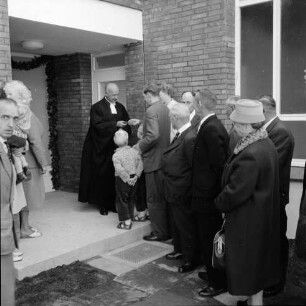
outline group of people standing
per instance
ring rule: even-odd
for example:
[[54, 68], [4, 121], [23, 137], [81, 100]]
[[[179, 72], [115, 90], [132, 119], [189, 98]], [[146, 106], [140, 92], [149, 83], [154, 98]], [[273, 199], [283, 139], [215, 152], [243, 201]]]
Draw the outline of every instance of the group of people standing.
[[[216, 96], [207, 88], [196, 92], [184, 92], [180, 102], [173, 100], [173, 88], [167, 84], [153, 83], [144, 86], [143, 95], [147, 107], [144, 118], [141, 122], [142, 136], [132, 148], [128, 146], [127, 137], [136, 121], [130, 118], [123, 105], [117, 101], [119, 90], [115, 83], [107, 84], [105, 97], [91, 107], [90, 126], [83, 149], [79, 201], [98, 205], [103, 216], [117, 207], [119, 215], [119, 228], [130, 229], [133, 221], [145, 221], [143, 210], [134, 217], [133, 202], [137, 202], [133, 196], [145, 192], [140, 187], [135, 191], [143, 167], [145, 185], [146, 201], [153, 232], [143, 238], [148, 241], [163, 241], [173, 238], [174, 251], [165, 257], [170, 260], [184, 259], [178, 271], [182, 273], [191, 271], [201, 264], [205, 265], [207, 271], [199, 272], [199, 277], [205, 281], [199, 295], [203, 297], [212, 297], [227, 290], [234, 295], [245, 295], [250, 297], [247, 303], [258, 305], [262, 304], [263, 292], [268, 296], [284, 290], [288, 262], [287, 219], [285, 208], [289, 201], [290, 169], [294, 146], [293, 136], [276, 115], [276, 103], [271, 96], [265, 95], [255, 100], [235, 98], [227, 100], [228, 115], [233, 124], [229, 134], [216, 114], [217, 102]], [[226, 242], [226, 270], [215, 269], [211, 262], [214, 236], [224, 223]], [[118, 152], [134, 152], [114, 158]], [[116, 141], [119, 132], [126, 141]], [[122, 199], [123, 190], [129, 190]], [[122, 208], [129, 212], [121, 215]], [[119, 198], [116, 202], [116, 187]], [[123, 157], [129, 155], [129, 162]], [[116, 143], [119, 147], [115, 153]]]
[[13, 80], [0, 85], [0, 153], [1, 205], [1, 305], [14, 305], [14, 296], [15, 280], [13, 262], [17, 262], [23, 260], [23, 252], [20, 246], [20, 239], [41, 237], [42, 233], [37, 229], [30, 225], [29, 219], [30, 211], [42, 205], [44, 201], [45, 191], [43, 175], [46, 171], [48, 162], [45, 156], [42, 137], [43, 137], [43, 128], [41, 122], [30, 109], [32, 98], [31, 91], [20, 81]]

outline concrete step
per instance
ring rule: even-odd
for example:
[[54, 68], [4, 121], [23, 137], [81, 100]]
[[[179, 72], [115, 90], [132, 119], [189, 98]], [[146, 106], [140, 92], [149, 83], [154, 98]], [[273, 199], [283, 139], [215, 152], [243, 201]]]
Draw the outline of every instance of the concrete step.
[[26, 277], [29, 277], [63, 264], [69, 264], [77, 260], [85, 260], [100, 254], [106, 253], [113, 250], [141, 240], [143, 236], [149, 234], [151, 230], [150, 222], [134, 222], [131, 230], [127, 230], [117, 229], [118, 219], [118, 215], [110, 212], [108, 216], [101, 216], [96, 208], [90, 205], [77, 202], [77, 195], [73, 193], [61, 192], [56, 191], [47, 193], [44, 205], [39, 209], [34, 210], [30, 212], [30, 224], [42, 232], [42, 237], [36, 238], [21, 239], [20, 246], [20, 250], [24, 252], [23, 260], [15, 263], [16, 277], [20, 280]]

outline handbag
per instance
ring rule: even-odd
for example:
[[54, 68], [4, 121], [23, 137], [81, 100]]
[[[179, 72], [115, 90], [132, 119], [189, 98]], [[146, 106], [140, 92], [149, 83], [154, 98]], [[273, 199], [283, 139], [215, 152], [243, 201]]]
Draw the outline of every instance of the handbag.
[[213, 242], [212, 262], [212, 267], [216, 269], [222, 270], [225, 269], [225, 228], [224, 230], [225, 224], [225, 218], [224, 220], [221, 229], [216, 233]]

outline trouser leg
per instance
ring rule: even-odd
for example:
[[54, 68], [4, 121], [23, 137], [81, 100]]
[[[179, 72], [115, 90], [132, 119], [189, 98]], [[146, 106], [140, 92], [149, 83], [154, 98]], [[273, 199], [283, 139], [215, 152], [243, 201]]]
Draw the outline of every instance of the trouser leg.
[[197, 213], [197, 221], [202, 254], [203, 254], [203, 260], [207, 270], [207, 274], [209, 283], [212, 287], [219, 288], [227, 288], [226, 280], [225, 271], [219, 270], [212, 267], [213, 240], [216, 233], [221, 228], [223, 220], [222, 219], [221, 214], [211, 214]]
[[157, 170], [157, 171], [146, 173], [146, 181], [147, 201], [151, 223], [154, 235], [161, 239], [169, 239], [168, 216], [167, 206], [164, 199], [162, 183], [163, 175], [161, 170]]
[[1, 255], [1, 305], [6, 306], [14, 306], [15, 304], [15, 283], [14, 266], [13, 261], [12, 254], [9, 254], [5, 255]]
[[126, 183], [125, 183], [118, 177], [116, 177], [116, 188], [118, 200], [116, 203], [119, 220], [120, 221], [124, 221], [130, 219], [129, 202], [130, 186]]

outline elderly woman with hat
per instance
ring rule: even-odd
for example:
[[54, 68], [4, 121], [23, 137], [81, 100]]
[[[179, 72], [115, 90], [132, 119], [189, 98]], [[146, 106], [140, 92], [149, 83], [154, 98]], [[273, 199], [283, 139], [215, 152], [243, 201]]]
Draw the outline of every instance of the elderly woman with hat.
[[229, 292], [233, 295], [249, 296], [249, 301], [238, 301], [237, 305], [263, 305], [263, 289], [278, 281], [279, 275], [279, 226], [278, 171], [277, 154], [273, 144], [268, 137], [267, 132], [261, 128], [265, 119], [262, 104], [258, 101], [244, 99], [238, 101], [235, 108], [230, 117], [234, 124], [234, 129], [241, 138], [236, 145], [225, 167], [222, 179], [222, 191], [216, 199], [216, 206], [225, 216], [225, 255], [227, 279]]

